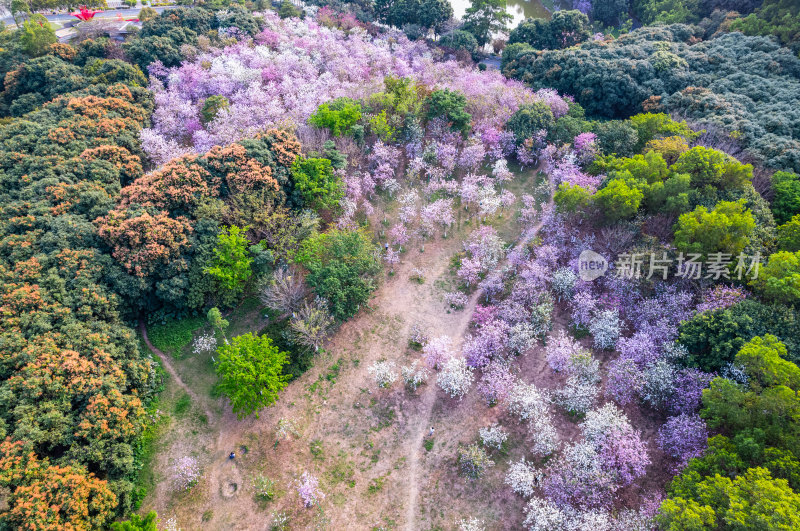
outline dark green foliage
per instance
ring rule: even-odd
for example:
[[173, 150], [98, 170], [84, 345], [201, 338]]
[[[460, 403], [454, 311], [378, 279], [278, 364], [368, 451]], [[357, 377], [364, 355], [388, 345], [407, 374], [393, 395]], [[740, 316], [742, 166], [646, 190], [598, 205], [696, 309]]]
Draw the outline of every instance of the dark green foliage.
[[492, 34], [506, 30], [507, 23], [513, 18], [510, 14], [506, 12], [506, 0], [471, 0], [471, 4], [464, 15], [462, 29], [474, 35], [477, 41], [479, 46], [483, 46], [490, 41]]
[[375, 14], [380, 21], [392, 26], [401, 27], [408, 25], [414, 25], [426, 30], [431, 29], [438, 30], [447, 21], [453, 17], [452, 5], [446, 0], [376, 0], [374, 4]]
[[607, 26], [618, 26], [628, 16], [628, 12], [630, 8], [630, 0], [605, 0], [601, 1], [593, 1], [591, 13], [593, 20], [597, 21]]
[[303, 12], [302, 10], [294, 6], [291, 1], [287, 0], [283, 0], [280, 5], [278, 10], [278, 14], [282, 19], [291, 18], [293, 17], [298, 18], [302, 16]]
[[686, 361], [686, 365], [698, 367], [707, 372], [717, 371], [733, 360], [735, 355], [744, 344], [754, 337], [772, 334], [785, 344], [787, 349], [787, 359], [795, 363], [800, 362], [800, 325], [794, 312], [783, 306], [763, 304], [752, 300], [747, 300], [723, 310], [701, 313], [680, 325], [678, 341], [688, 349], [690, 354]]
[[465, 111], [466, 103], [466, 98], [462, 93], [445, 89], [440, 90], [436, 90], [429, 95], [426, 101], [427, 109], [427, 119], [442, 118], [447, 122], [454, 131], [459, 131], [466, 136], [470, 129], [471, 115]]
[[340, 320], [345, 320], [355, 314], [368, 299], [375, 287], [375, 277], [381, 268], [378, 248], [363, 231], [347, 232], [334, 230], [311, 237], [304, 242], [295, 260], [309, 271], [306, 281], [319, 296], [327, 300], [332, 315]]
[[534, 53], [534, 48], [528, 44], [523, 42], [516, 42], [507, 45], [502, 51], [501, 66], [501, 70], [505, 72], [508, 65], [517, 59], [517, 57], [523, 54]]
[[547, 131], [554, 125], [554, 117], [549, 105], [543, 102], [536, 102], [522, 106], [512, 116], [506, 125], [507, 129], [514, 133], [517, 143], [521, 143], [543, 130]]
[[470, 33], [462, 30], [455, 30], [441, 37], [439, 41], [439, 45], [456, 51], [463, 50], [471, 54], [475, 52], [478, 47], [478, 43], [474, 36]]
[[597, 141], [601, 152], [608, 155], [615, 155], [621, 157], [628, 157], [632, 156], [637, 152], [636, 147], [639, 143], [638, 134], [635, 128], [627, 122], [621, 121], [609, 121], [597, 124], [594, 131], [597, 135]]
[[[588, 17], [579, 11], [574, 10], [556, 11], [550, 20], [540, 19], [528, 19], [522, 22], [510, 32], [508, 44], [527, 44], [534, 49], [543, 50], [567, 48], [588, 40], [592, 34]], [[506, 63], [512, 59], [506, 60], [504, 51], [504, 62]]]
[[800, 59], [789, 50], [764, 37], [743, 37], [739, 34], [728, 34], [694, 44], [688, 44], [698, 31], [694, 26], [677, 25], [640, 28], [610, 44], [588, 42], [577, 48], [521, 53], [503, 69], [507, 75], [528, 82], [536, 88], [548, 87], [575, 95], [576, 99], [590, 114], [613, 117], [625, 117], [642, 111], [646, 102], [661, 104], [662, 109], [700, 122], [704, 127], [730, 134], [745, 147], [748, 154], [772, 168], [800, 170], [800, 108], [794, 104], [800, 80]]

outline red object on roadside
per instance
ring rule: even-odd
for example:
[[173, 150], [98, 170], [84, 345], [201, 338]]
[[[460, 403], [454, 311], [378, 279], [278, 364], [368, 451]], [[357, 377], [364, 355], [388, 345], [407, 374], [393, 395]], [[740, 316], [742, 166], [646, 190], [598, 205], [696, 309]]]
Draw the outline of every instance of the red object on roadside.
[[86, 21], [92, 19], [96, 14], [101, 12], [101, 10], [90, 10], [85, 6], [80, 6], [79, 11], [71, 13], [71, 15], [77, 18], [82, 21]]

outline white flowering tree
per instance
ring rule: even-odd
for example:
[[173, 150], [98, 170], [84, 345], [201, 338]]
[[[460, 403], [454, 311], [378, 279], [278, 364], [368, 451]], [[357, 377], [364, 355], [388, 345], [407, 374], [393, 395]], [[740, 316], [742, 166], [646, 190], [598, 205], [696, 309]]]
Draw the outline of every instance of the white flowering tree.
[[441, 389], [451, 397], [461, 399], [468, 391], [474, 379], [472, 368], [467, 365], [466, 360], [462, 357], [451, 357], [445, 362], [443, 367], [437, 378], [437, 383]]

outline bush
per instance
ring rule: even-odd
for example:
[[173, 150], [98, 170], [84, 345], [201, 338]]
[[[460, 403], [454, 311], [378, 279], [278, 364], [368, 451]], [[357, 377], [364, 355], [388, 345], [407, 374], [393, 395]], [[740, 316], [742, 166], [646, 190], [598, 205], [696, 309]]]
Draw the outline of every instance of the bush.
[[510, 32], [508, 45], [525, 44], [534, 49], [540, 50], [547, 49], [558, 49], [572, 47], [591, 38], [591, 28], [588, 17], [579, 11], [575, 10], [563, 10], [554, 12], [550, 20], [538, 18], [530, 18], [523, 21]]
[[685, 253], [696, 253], [706, 257], [711, 253], [728, 253], [735, 257], [748, 245], [752, 233], [755, 226], [754, 218], [750, 210], [745, 208], [745, 199], [734, 202], [721, 201], [710, 211], [705, 207], [699, 206], [692, 212], [680, 215], [676, 228], [674, 243], [677, 249]]
[[470, 128], [471, 115], [465, 111], [467, 101], [465, 95], [459, 92], [446, 89], [441, 90], [436, 90], [429, 95], [426, 101], [428, 119], [443, 118], [448, 122], [452, 130], [461, 132], [464, 136], [469, 132]]
[[454, 30], [454, 31], [445, 35], [440, 38], [439, 43], [440, 46], [456, 51], [463, 50], [471, 54], [472, 54], [478, 49], [478, 43], [474, 36], [470, 33], [462, 30]]
[[514, 113], [506, 125], [507, 129], [514, 133], [518, 145], [542, 131], [547, 131], [553, 127], [555, 120], [550, 106], [544, 102], [537, 101], [533, 103], [522, 106], [519, 110]]
[[373, 243], [366, 233], [359, 231], [348, 232], [334, 229], [326, 233], [315, 235], [303, 242], [295, 260], [309, 271], [306, 281], [316, 292], [319, 296], [327, 300], [332, 315], [340, 320], [345, 320], [355, 314], [368, 299], [375, 287], [375, 276], [381, 271], [380, 254], [379, 248]]
[[636, 214], [643, 198], [643, 194], [639, 189], [629, 187], [627, 183], [621, 179], [612, 179], [608, 184], [594, 195], [594, 201], [606, 218], [612, 222], [632, 217]]
[[478, 445], [474, 443], [466, 447], [460, 447], [458, 451], [458, 462], [460, 473], [472, 479], [479, 479], [488, 468], [492, 467], [495, 463], [491, 460], [486, 452]]
[[279, 351], [268, 336], [255, 336], [248, 333], [233, 338], [229, 344], [220, 345], [217, 350], [219, 357], [216, 363], [216, 371], [220, 379], [218, 389], [228, 397], [239, 420], [253, 412], [258, 419], [258, 411], [276, 401], [279, 393], [285, 386], [291, 375], [283, 374], [283, 368], [288, 362], [288, 353]]
[[794, 173], [786, 172], [777, 172], [771, 177], [774, 197], [771, 203], [771, 208], [775, 218], [776, 223], [783, 224], [787, 222], [795, 215], [800, 213], [800, 176]]
[[308, 122], [316, 127], [329, 129], [334, 136], [340, 136], [350, 134], [354, 125], [361, 120], [362, 114], [361, 104], [349, 98], [342, 97], [323, 104], [309, 117]]

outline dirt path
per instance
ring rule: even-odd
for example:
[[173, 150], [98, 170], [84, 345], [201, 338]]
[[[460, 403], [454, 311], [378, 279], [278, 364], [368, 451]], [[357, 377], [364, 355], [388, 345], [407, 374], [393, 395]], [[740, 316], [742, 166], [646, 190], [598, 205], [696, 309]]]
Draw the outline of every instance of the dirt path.
[[170, 357], [158, 349], [150, 342], [144, 320], [140, 319], [138, 325], [139, 330], [145, 343], [152, 353], [158, 357], [162, 365], [178, 386], [187, 393], [195, 404], [202, 405], [204, 412], [208, 419], [209, 424], [214, 424], [218, 417], [208, 408], [205, 401], [201, 399], [192, 389], [185, 384], [171, 362]]
[[[420, 471], [419, 456], [424, 440], [430, 429], [431, 419], [437, 395], [437, 388], [432, 382], [425, 388], [424, 403], [424, 413], [417, 424], [417, 435], [410, 450], [408, 461], [409, 465], [409, 484], [408, 489], [409, 495], [406, 518], [406, 530], [413, 531], [419, 529], [417, 522]], [[475, 308], [483, 292], [479, 290], [471, 296], [469, 303], [463, 311], [464, 318], [458, 330], [453, 333], [456, 341], [461, 342], [468, 326]], [[515, 248], [521, 247], [525, 245], [536, 236], [544, 224], [541, 220], [526, 230], [517, 242]], [[551, 186], [547, 207], [552, 209], [554, 202], [554, 192]], [[496, 266], [496, 270], [502, 268], [505, 264], [505, 260]], [[537, 168], [534, 173], [538, 172]]]
[[[457, 438], [451, 431], [459, 429], [441, 421], [443, 409], [458, 416], [473, 417], [468, 400], [458, 403], [439, 393], [435, 372], [415, 394], [398, 385], [388, 390], [377, 390], [367, 368], [380, 359], [394, 361], [398, 366], [407, 365], [420, 357], [407, 347], [411, 325], [419, 324], [430, 338], [445, 335], [452, 339], [454, 352], [459, 351], [481, 293], [474, 293], [463, 311], [448, 311], [444, 299], [451, 257], [462, 248], [462, 239], [476, 227], [472, 223], [446, 239], [438, 238], [427, 243], [424, 253], [413, 247], [406, 252], [395, 272], [384, 281], [369, 304], [371, 308], [343, 325], [315, 361], [313, 367], [284, 389], [281, 400], [255, 417], [238, 420], [225, 403], [222, 414], [210, 412], [211, 398], [202, 399], [183, 382], [168, 356], [154, 348], [142, 331], [147, 346], [157, 355], [177, 385], [207, 412], [210, 432], [199, 439], [177, 440], [165, 453], [175, 457], [193, 452], [204, 456], [202, 482], [186, 495], [171, 495], [161, 481], [152, 501], [160, 515], [174, 516], [183, 529], [261, 529], [278, 512], [290, 515], [293, 529], [371, 529], [383, 527], [414, 530], [424, 528], [434, 517], [424, 500], [442, 472], [442, 460], [451, 458]], [[296, 490], [297, 477], [306, 470], [319, 477], [326, 499], [320, 510], [302, 509]], [[252, 480], [260, 473], [275, 481], [280, 494], [270, 503], [260, 503], [253, 497]], [[275, 427], [280, 417], [295, 420], [301, 435], [275, 445]], [[423, 444], [431, 426], [435, 426], [436, 447], [427, 452]], [[541, 222], [527, 229], [516, 245], [524, 244], [541, 229]], [[408, 278], [416, 267], [424, 271], [425, 281], [421, 286]], [[235, 448], [238, 456], [233, 462], [226, 457]], [[319, 453], [310, 451], [318, 443]], [[246, 445], [250, 451], [238, 453]]]

